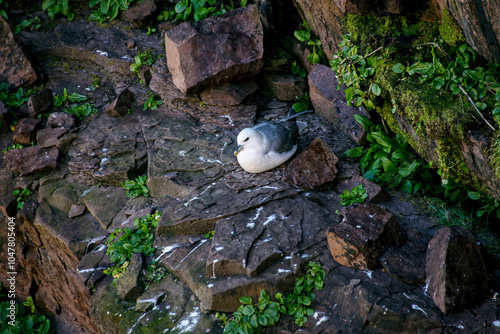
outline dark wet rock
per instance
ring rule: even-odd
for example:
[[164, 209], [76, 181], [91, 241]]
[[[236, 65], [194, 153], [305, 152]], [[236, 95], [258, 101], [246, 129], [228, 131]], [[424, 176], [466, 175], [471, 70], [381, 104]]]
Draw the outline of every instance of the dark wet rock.
[[85, 192], [82, 196], [83, 201], [89, 211], [95, 219], [99, 222], [103, 229], [107, 229], [110, 225], [113, 219], [125, 204], [127, 199], [125, 189], [121, 187], [108, 187], [104, 188], [98, 187], [92, 187], [90, 190]]
[[145, 0], [131, 7], [127, 10], [123, 12], [123, 15], [130, 21], [138, 23], [152, 16], [155, 11], [157, 10], [157, 6], [154, 0]]
[[165, 45], [168, 67], [173, 77], [173, 83], [182, 93], [192, 93], [214, 85], [254, 76], [259, 72], [263, 64], [263, 30], [256, 6], [247, 6], [219, 16], [213, 16], [199, 22], [185, 22], [170, 30], [165, 33]]
[[38, 130], [36, 133], [36, 140], [40, 148], [46, 148], [56, 146], [58, 143], [58, 139], [67, 133], [67, 129], [63, 127], [59, 128], [51, 128]]
[[240, 104], [247, 98], [252, 95], [259, 89], [253, 78], [232, 83], [226, 83], [211, 87], [201, 92], [200, 96], [203, 102], [210, 105], [225, 106], [235, 106]]
[[6, 107], [2, 101], [0, 101], [0, 133], [8, 130], [8, 127], [11, 122], [12, 118], [12, 115]]
[[85, 205], [77, 205], [73, 204], [70, 209], [69, 214], [69, 218], [73, 218], [81, 215], [84, 213], [86, 208]]
[[15, 127], [14, 132], [12, 136], [12, 141], [16, 144], [21, 144], [28, 145], [35, 142], [36, 137], [36, 133], [41, 123], [41, 119], [33, 118], [22, 118]]
[[405, 283], [412, 285], [423, 285], [425, 282], [425, 262], [427, 246], [432, 236], [418, 231], [414, 229], [405, 229], [406, 241], [402, 247], [389, 246], [380, 259], [381, 264], [388, 273]]
[[135, 310], [139, 312], [144, 312], [151, 311], [151, 309], [164, 300], [165, 296], [165, 291], [159, 290], [161, 291], [148, 289], [142, 295], [137, 298], [136, 303]]
[[143, 272], [146, 268], [146, 265], [141, 252], [133, 254], [127, 267], [125, 271], [116, 281], [118, 295], [125, 300], [135, 300], [145, 291], [146, 285]]
[[73, 186], [69, 184], [66, 184], [56, 188], [52, 193], [50, 197], [46, 199], [48, 204], [52, 207], [56, 208], [67, 213], [69, 213], [73, 205], [75, 205], [78, 201], [78, 196]]
[[265, 75], [266, 82], [273, 94], [278, 100], [285, 101], [294, 101], [303, 96], [305, 92], [306, 88], [306, 83], [304, 79], [300, 77], [290, 74], [270, 73]]
[[342, 186], [339, 186], [339, 191], [342, 192], [346, 189], [351, 190], [355, 187], [361, 184], [365, 190], [368, 196], [366, 199], [366, 202], [377, 203], [381, 203], [389, 200], [390, 196], [388, 192], [384, 189], [375, 183], [368, 180], [364, 178], [358, 174], [354, 174], [349, 180], [349, 181]]
[[374, 204], [363, 204], [356, 207], [351, 206], [344, 211], [344, 217], [341, 223], [328, 229], [327, 233], [328, 241], [332, 255], [336, 261], [342, 265], [358, 269], [373, 269], [380, 265], [379, 258], [389, 245], [394, 244], [398, 246], [402, 245], [404, 241], [404, 237], [399, 224], [391, 213], [380, 207]]
[[58, 139], [56, 146], [61, 152], [63, 154], [67, 154], [69, 150], [69, 148], [72, 142], [77, 136], [77, 135], [73, 133], [68, 133], [70, 134], [67, 134]]
[[[152, 76], [150, 84], [150, 88], [161, 96], [164, 106], [174, 110], [179, 110], [198, 118], [201, 122], [211, 124], [220, 128], [248, 127], [252, 126], [256, 116], [257, 108], [255, 104], [244, 104], [223, 106], [208, 104], [202, 100], [195, 94], [191, 94], [185, 95], [178, 90], [173, 83], [172, 76], [168, 71], [165, 58], [157, 61], [151, 68]], [[224, 84], [213, 87], [217, 91]], [[239, 84], [233, 83], [229, 86], [234, 87], [233, 85], [239, 86]], [[207, 88], [209, 93], [211, 88]]]
[[58, 128], [63, 127], [69, 129], [73, 128], [74, 127], [76, 123], [76, 119], [74, 115], [69, 114], [65, 112], [54, 112], [49, 115], [48, 120], [48, 124], [49, 124], [54, 128]]
[[33, 117], [45, 111], [51, 107], [53, 99], [52, 90], [48, 88], [42, 90], [36, 94], [31, 96], [28, 101], [28, 112], [29, 116]]
[[146, 148], [141, 131], [141, 127], [135, 115], [131, 114], [118, 119], [112, 118], [104, 114], [98, 114], [86, 128], [78, 133], [78, 137], [73, 140], [68, 152], [70, 157], [69, 170], [79, 182], [91, 185], [104, 184], [116, 186], [138, 174], [145, 169], [147, 154]]
[[21, 86], [28, 86], [34, 83], [37, 79], [37, 75], [33, 68], [31, 63], [14, 39], [14, 35], [7, 21], [2, 17], [0, 17], [0, 82], [4, 82], [8, 83], [9, 90]]
[[355, 121], [354, 115], [358, 114], [370, 118], [370, 116], [364, 107], [347, 106], [344, 93], [345, 85], [343, 85], [337, 91], [338, 82], [335, 73], [330, 68], [320, 64], [315, 64], [309, 74], [309, 85], [310, 89], [309, 94], [316, 113], [324, 117], [337, 126], [349, 137], [359, 144], [363, 144], [366, 138], [366, 132], [362, 125]]
[[285, 169], [283, 175], [283, 180], [289, 182], [302, 189], [317, 189], [329, 185], [334, 181], [338, 171], [337, 166], [338, 159], [325, 142], [319, 138], [315, 138], [308, 147], [289, 163]]
[[130, 91], [130, 90], [126, 89], [119, 93], [116, 99], [110, 104], [106, 107], [105, 111], [109, 116], [117, 118], [117, 117], [121, 117], [127, 114], [132, 105], [135, 100], [135, 94]]
[[466, 307], [474, 304], [483, 299], [485, 294], [489, 292], [488, 281], [485, 265], [476, 241], [473, 235], [463, 227], [443, 227], [437, 232], [429, 243], [426, 259], [426, 292], [431, 297], [438, 308], [445, 314], [460, 311]]
[[59, 156], [59, 150], [56, 148], [44, 149], [37, 146], [31, 146], [21, 149], [13, 149], [6, 152], [5, 151], [4, 158], [8, 170], [19, 172], [21, 176], [30, 175], [34, 173], [53, 170], [57, 167], [57, 163]]
[[79, 263], [77, 268], [78, 274], [86, 286], [90, 287], [98, 282], [108, 275], [104, 274], [104, 272], [107, 268], [113, 265], [108, 256], [106, 255], [107, 249], [103, 243], [91, 251], [85, 254]]
[[134, 228], [133, 223], [137, 218], [141, 218], [154, 213], [154, 209], [151, 207], [142, 208], [148, 205], [148, 200], [143, 196], [127, 201], [127, 205], [125, 205], [121, 211], [114, 217], [112, 223], [108, 228], [111, 232], [117, 228]]

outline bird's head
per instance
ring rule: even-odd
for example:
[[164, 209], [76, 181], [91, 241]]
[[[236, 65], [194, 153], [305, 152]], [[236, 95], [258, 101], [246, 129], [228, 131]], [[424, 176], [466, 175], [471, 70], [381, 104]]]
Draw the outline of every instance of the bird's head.
[[239, 133], [237, 137], [237, 142], [238, 146], [234, 154], [236, 156], [244, 149], [258, 149], [261, 145], [263, 138], [262, 134], [252, 128], [245, 128]]

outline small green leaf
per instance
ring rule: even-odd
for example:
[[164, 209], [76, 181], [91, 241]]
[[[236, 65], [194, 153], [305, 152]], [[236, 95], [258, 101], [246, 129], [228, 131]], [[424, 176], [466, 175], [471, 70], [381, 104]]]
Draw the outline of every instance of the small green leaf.
[[395, 65], [394, 65], [392, 69], [393, 71], [393, 72], [397, 73], [401, 73], [405, 72], [406, 68], [406, 67], [399, 63]]
[[373, 94], [377, 96], [379, 96], [381, 94], [381, 90], [380, 86], [376, 83], [373, 83], [372, 85], [372, 89], [371, 89]]
[[252, 298], [247, 296], [242, 296], [244, 297], [239, 298], [240, 303], [245, 304], [243, 305], [248, 305], [252, 304]]
[[310, 33], [306, 30], [296, 30], [295, 32], [294, 30], [294, 35], [299, 41], [304, 42], [310, 40]]

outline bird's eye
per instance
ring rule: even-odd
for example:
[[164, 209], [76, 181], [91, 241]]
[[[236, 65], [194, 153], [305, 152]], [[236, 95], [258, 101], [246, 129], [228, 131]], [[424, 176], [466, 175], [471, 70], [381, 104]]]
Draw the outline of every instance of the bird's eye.
[[249, 137], [248, 137], [243, 141], [246, 142], [249, 140]]

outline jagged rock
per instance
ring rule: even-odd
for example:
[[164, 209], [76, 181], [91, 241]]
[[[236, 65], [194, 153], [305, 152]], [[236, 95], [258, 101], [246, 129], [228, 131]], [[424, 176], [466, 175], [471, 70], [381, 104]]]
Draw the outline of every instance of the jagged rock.
[[283, 101], [294, 101], [303, 96], [305, 92], [306, 86], [305, 80], [301, 77], [290, 74], [269, 73], [265, 75], [266, 81], [273, 94], [278, 100]]
[[[127, 202], [128, 205], [124, 206], [122, 210], [114, 217], [112, 223], [109, 227], [109, 230], [112, 231], [118, 228], [134, 228], [133, 223], [137, 218], [141, 218], [154, 213], [153, 208], [149, 207], [144, 208], [141, 207], [147, 206], [148, 200], [143, 196], [131, 200]], [[142, 208], [137, 210], [137, 207]], [[132, 204], [131, 208], [128, 206]]]
[[429, 243], [426, 259], [426, 292], [431, 297], [438, 308], [445, 314], [462, 310], [466, 307], [474, 304], [480, 301], [489, 290], [488, 283], [488, 277], [483, 259], [474, 237], [466, 228], [453, 226], [454, 227], [444, 227], [437, 231], [433, 238]]
[[4, 131], [8, 130], [8, 125], [10, 124], [12, 117], [12, 116], [8, 109], [7, 109], [2, 101], [0, 101], [0, 132], [4, 132]]
[[355, 187], [361, 184], [365, 190], [368, 196], [366, 199], [366, 202], [377, 203], [381, 203], [389, 200], [390, 196], [388, 192], [381, 187], [375, 183], [368, 180], [364, 178], [358, 174], [354, 174], [348, 182], [345, 189], [351, 190]]
[[17, 203], [16, 198], [13, 194], [13, 190], [15, 189], [14, 180], [11, 172], [2, 172], [0, 175], [0, 209], [4, 216], [9, 217], [15, 216], [17, 209]]
[[[255, 104], [244, 104], [223, 106], [213, 105], [202, 100], [195, 94], [191, 94], [185, 95], [178, 90], [173, 83], [172, 76], [168, 71], [165, 58], [161, 58], [151, 68], [152, 77], [150, 84], [150, 88], [161, 96], [164, 106], [174, 110], [180, 110], [197, 118], [204, 123], [212, 124], [215, 126], [223, 128], [246, 127], [251, 127], [256, 117], [257, 108]], [[223, 84], [213, 87], [213, 90], [218, 90], [225, 85]], [[234, 87], [233, 85], [240, 87], [240, 83], [231, 83], [229, 87]], [[211, 87], [205, 91], [211, 92]], [[210, 92], [209, 96], [214, 96]]]
[[315, 64], [308, 76], [310, 91], [310, 97], [316, 113], [321, 115], [340, 128], [347, 136], [351, 138], [359, 144], [363, 144], [366, 138], [366, 132], [362, 125], [355, 121], [354, 115], [359, 114], [370, 119], [370, 116], [364, 107], [347, 106], [344, 93], [345, 84], [337, 91], [338, 82], [335, 73], [330, 68], [320, 64]]
[[425, 282], [425, 261], [428, 242], [430, 241], [431, 235], [425, 234], [414, 229], [408, 229], [404, 231], [407, 239], [404, 245], [400, 247], [393, 246], [389, 246], [380, 259], [381, 264], [388, 273], [405, 283], [412, 285], [423, 285]]
[[148, 18], [153, 15], [157, 8], [157, 6], [154, 0], [145, 0], [129, 8], [128, 10], [124, 11], [123, 15], [129, 20], [133, 22], [139, 22], [144, 20]]
[[360, 205], [356, 207], [350, 207], [345, 211], [343, 220], [339, 225], [329, 228], [326, 234], [332, 255], [336, 261], [342, 265], [358, 269], [370, 270], [380, 265], [379, 258], [389, 245], [394, 244], [398, 246], [402, 245], [404, 241], [404, 237], [400, 228], [399, 224], [391, 213], [377, 205], [368, 203]]
[[28, 101], [28, 115], [33, 117], [47, 110], [52, 104], [53, 98], [52, 94], [52, 90], [48, 88], [42, 90], [36, 94], [31, 96]]
[[302, 189], [316, 189], [326, 185], [330, 184], [334, 181], [338, 171], [336, 166], [338, 159], [325, 142], [319, 138], [315, 138], [311, 144], [302, 152], [288, 164], [283, 173], [283, 180], [289, 182]]
[[72, 207], [72, 206], [76, 204], [78, 200], [78, 196], [73, 186], [69, 184], [65, 185], [62, 185], [54, 190], [49, 198], [46, 199], [47, 203], [52, 207], [56, 208], [67, 213], [69, 213]]
[[213, 16], [199, 22], [185, 22], [170, 30], [165, 33], [165, 45], [168, 67], [173, 77], [174, 84], [182, 93], [192, 93], [213, 85], [254, 76], [259, 72], [263, 64], [263, 30], [256, 5], [234, 10], [219, 16]]
[[69, 170], [79, 182], [91, 185], [103, 184], [116, 186], [144, 170], [148, 153], [141, 133], [141, 127], [136, 115], [132, 114], [116, 119], [100, 113], [86, 128], [78, 133], [78, 137], [73, 140], [68, 152], [70, 157]]
[[162, 302], [165, 297], [165, 291], [157, 291], [149, 289], [142, 294], [142, 295], [137, 298], [136, 303], [135, 310], [139, 312], [147, 312], [149, 311], [158, 304]]
[[63, 154], [67, 154], [69, 150], [70, 145], [72, 142], [77, 136], [76, 134], [72, 133], [65, 135], [58, 139], [56, 146], [61, 152]]
[[117, 117], [121, 117], [127, 114], [133, 103], [135, 99], [135, 95], [130, 90], [126, 89], [119, 93], [116, 99], [110, 104], [106, 107], [105, 111], [109, 116], [117, 118]]
[[125, 204], [127, 197], [126, 199], [125, 189], [121, 187], [109, 187], [105, 188], [97, 187], [93, 187], [82, 196], [84, 202], [87, 208], [94, 218], [99, 222], [103, 229], [108, 229], [113, 219]]
[[69, 218], [73, 218], [81, 215], [84, 213], [86, 208], [85, 205], [75, 205], [73, 204], [70, 209], [69, 214]]
[[125, 300], [134, 300], [138, 298], [144, 291], [146, 287], [146, 284], [144, 280], [143, 271], [146, 267], [143, 257], [142, 252], [133, 254], [127, 267], [125, 271], [122, 276], [118, 278], [116, 282], [118, 295]]
[[16, 144], [21, 144], [28, 145], [35, 141], [36, 137], [36, 132], [38, 128], [41, 123], [41, 119], [33, 118], [22, 118], [18, 123], [15, 128], [12, 137], [12, 141]]
[[104, 244], [85, 254], [78, 264], [77, 270], [78, 274], [84, 283], [88, 286], [94, 285], [97, 282], [103, 279], [107, 275], [103, 273], [106, 269], [113, 265], [113, 264], [110, 260], [109, 256], [106, 255], [107, 249]]
[[8, 83], [9, 90], [21, 86], [28, 86], [34, 83], [37, 79], [37, 75], [32, 66], [29, 60], [14, 39], [14, 35], [7, 21], [2, 17], [0, 17], [0, 82], [4, 82]]
[[69, 129], [73, 128], [74, 127], [76, 123], [76, 119], [74, 115], [69, 114], [65, 112], [54, 112], [49, 115], [48, 120], [48, 124], [49, 124], [54, 128], [59, 128], [63, 127]]
[[203, 102], [210, 105], [225, 106], [235, 106], [241, 104], [245, 99], [253, 94], [259, 89], [253, 78], [232, 83], [226, 83], [211, 87], [201, 92], [200, 96]]
[[13, 149], [5, 152], [4, 159], [8, 170], [20, 172], [20, 176], [24, 176], [39, 172], [52, 170], [56, 168], [59, 155], [59, 151], [57, 148], [43, 149], [38, 146], [32, 146], [21, 149]]
[[41, 148], [46, 148], [56, 146], [58, 143], [58, 139], [64, 135], [67, 131], [67, 129], [63, 127], [59, 128], [51, 128], [38, 130], [36, 133], [36, 140], [38, 144]]

